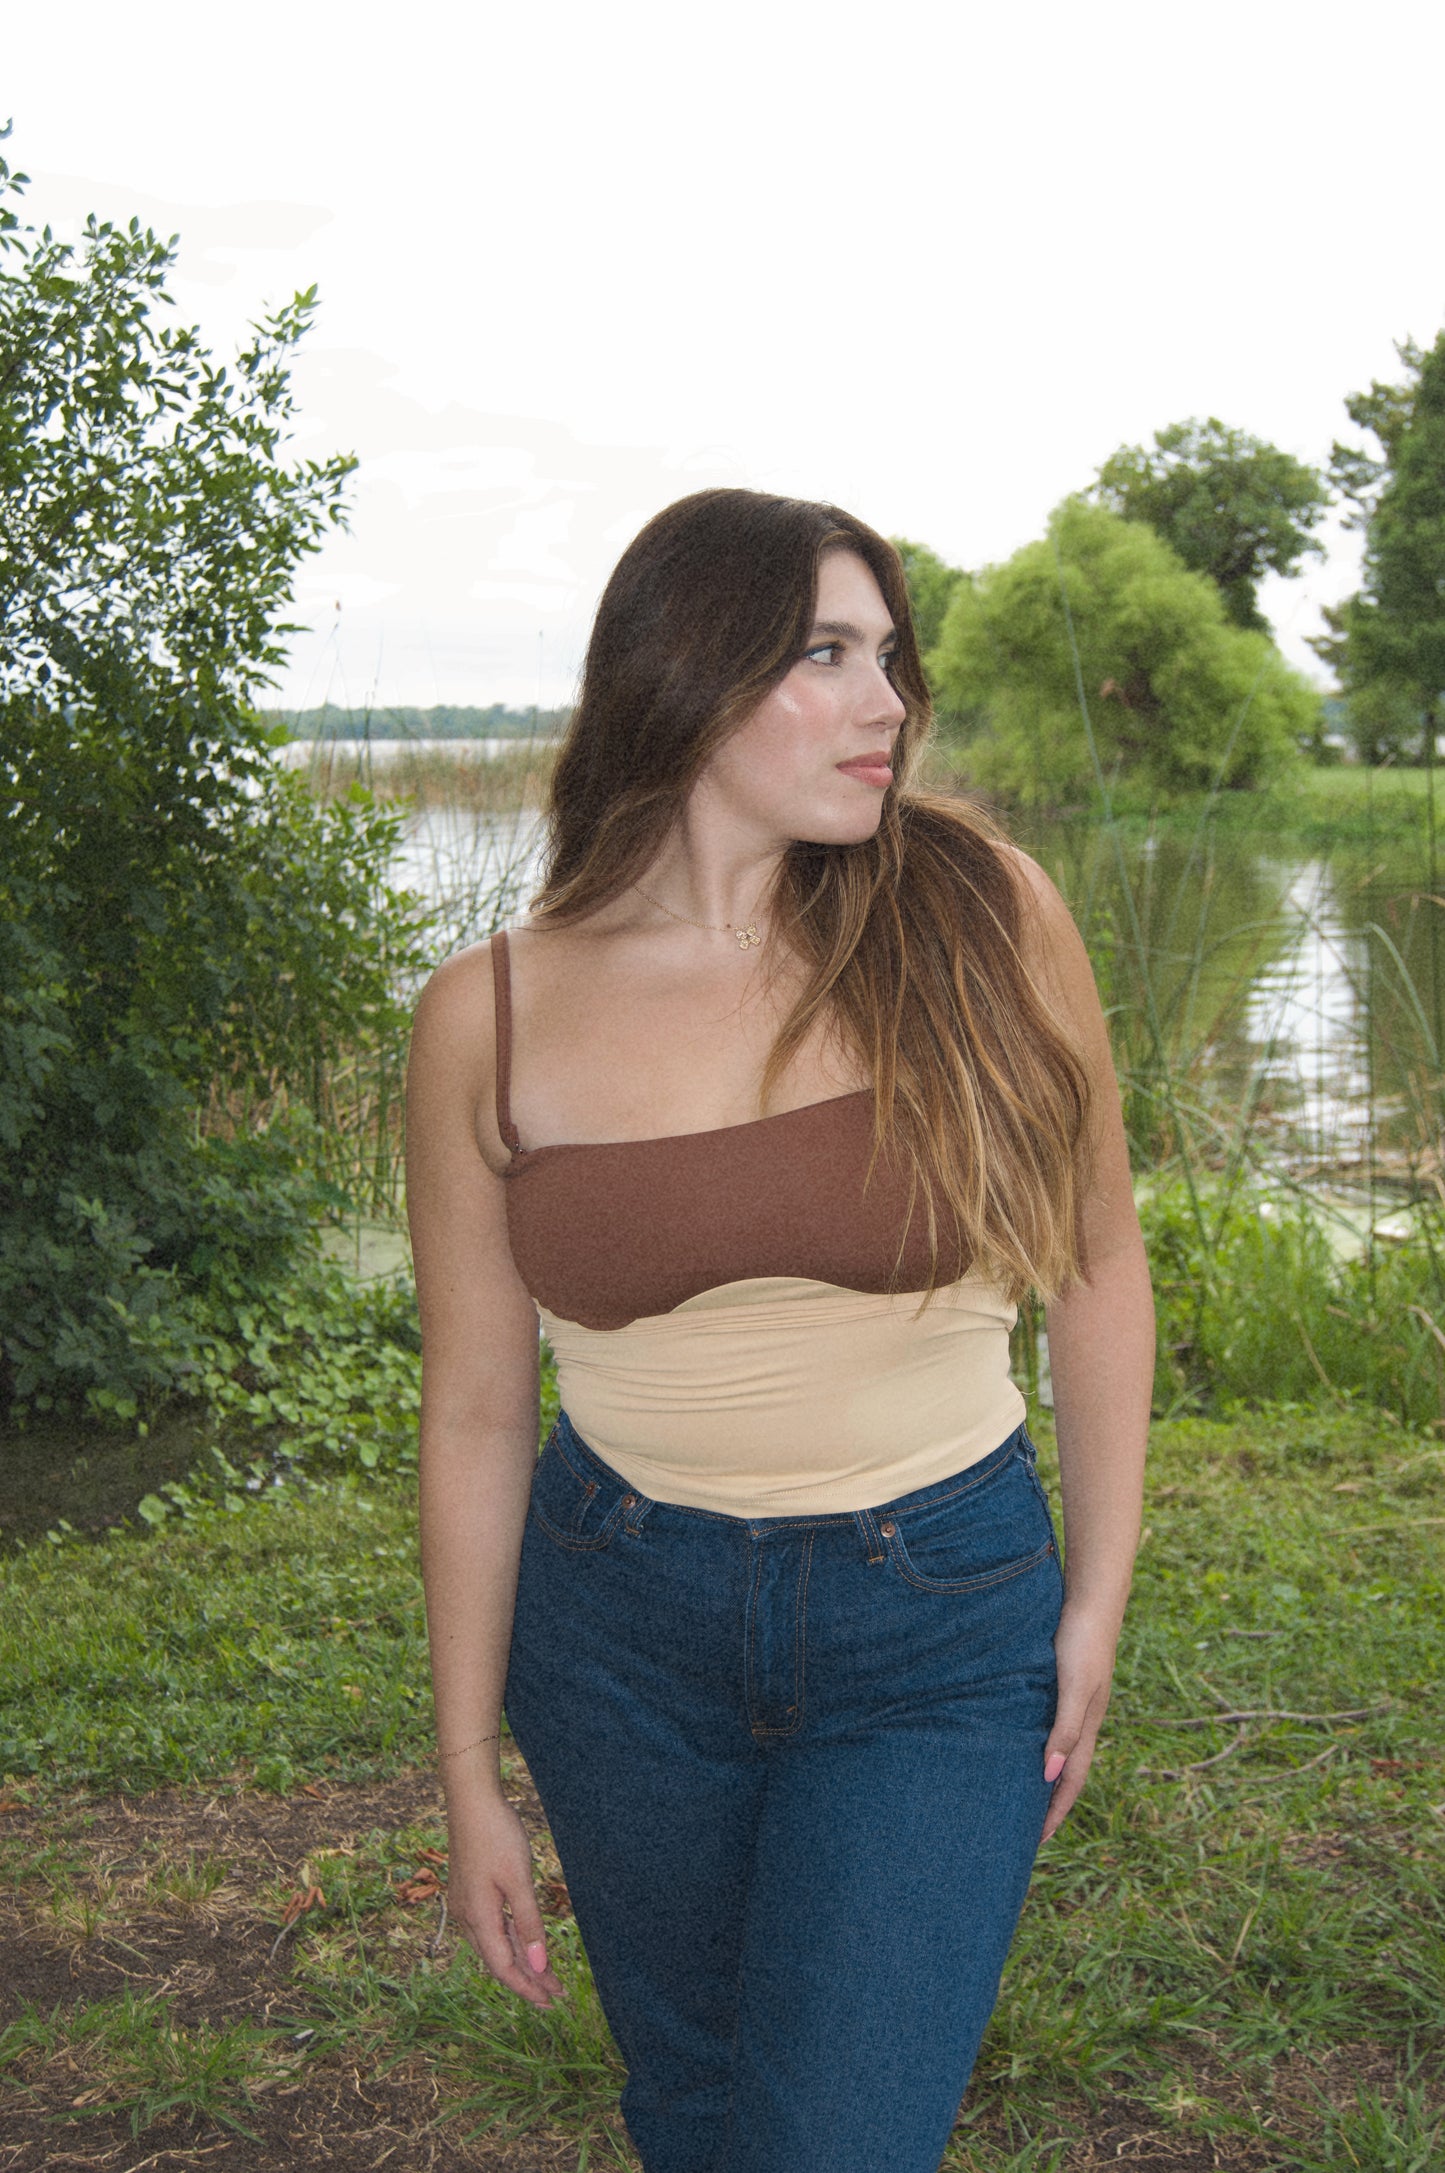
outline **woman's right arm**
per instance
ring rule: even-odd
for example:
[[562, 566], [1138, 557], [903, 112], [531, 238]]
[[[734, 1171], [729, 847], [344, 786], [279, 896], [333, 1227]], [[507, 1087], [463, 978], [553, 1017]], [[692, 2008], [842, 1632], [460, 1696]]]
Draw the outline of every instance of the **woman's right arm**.
[[420, 1437], [420, 1533], [437, 1732], [449, 1830], [448, 1911], [496, 1978], [539, 2007], [565, 1995], [547, 1960], [526, 1831], [502, 1791], [498, 1740], [479, 1741], [500, 1729], [522, 1536], [538, 1449], [539, 1363], [537, 1313], [511, 1259], [503, 1182], [483, 1160], [478, 1144], [479, 1097], [492, 1095], [495, 1081], [495, 1023], [489, 946], [476, 945], [443, 963], [423, 990], [413, 1023], [406, 1096], [406, 1196], [424, 1345]]

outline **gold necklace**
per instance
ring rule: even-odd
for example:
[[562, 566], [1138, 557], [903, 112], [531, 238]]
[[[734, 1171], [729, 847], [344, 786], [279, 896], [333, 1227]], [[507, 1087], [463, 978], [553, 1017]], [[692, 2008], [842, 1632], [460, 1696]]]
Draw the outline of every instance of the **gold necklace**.
[[693, 922], [686, 917], [677, 914], [642, 890], [635, 882], [631, 887], [660, 910], [687, 925], [714, 929], [718, 932], [731, 932], [735, 934], [740, 951], [745, 951], [761, 944], [762, 938], [754, 920], [742, 928], [732, 924], [706, 924]]

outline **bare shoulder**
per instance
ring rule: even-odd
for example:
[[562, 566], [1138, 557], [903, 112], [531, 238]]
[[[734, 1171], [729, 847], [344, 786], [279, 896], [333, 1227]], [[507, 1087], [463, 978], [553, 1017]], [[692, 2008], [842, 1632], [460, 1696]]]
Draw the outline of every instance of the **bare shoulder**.
[[1063, 912], [1067, 918], [1067, 909], [1056, 886], [1039, 863], [1029, 854], [1010, 840], [999, 841], [997, 849], [1007, 869], [1026, 902], [1035, 906], [1046, 914]]
[[492, 939], [482, 939], [451, 953], [437, 965], [423, 987], [416, 1007], [418, 1014], [424, 1009], [430, 1015], [448, 1015], [455, 1007], [468, 1007], [479, 993], [492, 994], [493, 956]]
[[412, 1017], [412, 1055], [446, 1055], [454, 1060], [469, 1051], [476, 1057], [495, 1056], [495, 1001], [492, 941], [483, 939], [451, 954], [436, 967], [421, 990]]
[[1076, 934], [1072, 916], [1058, 888], [1042, 866], [1029, 854], [1011, 841], [1001, 841], [998, 850], [1023, 904], [1025, 927], [1031, 925], [1046, 942], [1050, 935], [1065, 929]]
[[1085, 945], [1069, 908], [1053, 880], [1034, 858], [1010, 841], [1000, 848], [1023, 904], [1020, 944], [1026, 962], [1071, 1013], [1090, 1015], [1098, 1008], [1092, 969]]
[[495, 1171], [505, 1167], [508, 1159], [492, 1110], [497, 1062], [493, 942], [485, 938], [456, 951], [438, 965], [421, 990], [413, 1014], [407, 1084], [409, 1113], [423, 1114], [424, 1120], [448, 1112], [451, 1121], [467, 1127], [484, 1158]]

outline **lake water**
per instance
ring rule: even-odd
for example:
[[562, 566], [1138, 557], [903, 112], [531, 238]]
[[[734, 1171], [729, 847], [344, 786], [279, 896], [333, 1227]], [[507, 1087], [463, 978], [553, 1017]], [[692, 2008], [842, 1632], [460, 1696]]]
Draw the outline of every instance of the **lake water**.
[[[1439, 1146], [1430, 1134], [1440, 1109], [1437, 1027], [1442, 997], [1442, 917], [1414, 848], [1367, 860], [1337, 853], [1328, 859], [1283, 851], [1267, 834], [1163, 835], [1127, 844], [1086, 826], [1056, 825], [1018, 836], [1059, 882], [1088, 942], [1122, 1059], [1141, 1078], [1151, 1076], [1151, 1052], [1167, 1047], [1171, 1113], [1206, 1159], [1227, 1160], [1244, 1135], [1301, 1175], [1400, 1179]], [[437, 955], [524, 914], [541, 874], [542, 826], [535, 811], [502, 818], [431, 806], [412, 817], [397, 863], [397, 878], [443, 909]]]

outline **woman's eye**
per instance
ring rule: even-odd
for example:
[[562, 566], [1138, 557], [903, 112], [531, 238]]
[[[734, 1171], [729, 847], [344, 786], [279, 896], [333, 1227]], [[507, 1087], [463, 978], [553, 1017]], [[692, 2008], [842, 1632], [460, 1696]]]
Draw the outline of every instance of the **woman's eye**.
[[[822, 661], [830, 666], [840, 663], [844, 645], [839, 641], [809, 649], [805, 654], [805, 661]], [[879, 656], [879, 663], [885, 671], [891, 671], [897, 663], [897, 651], [888, 651]]]

